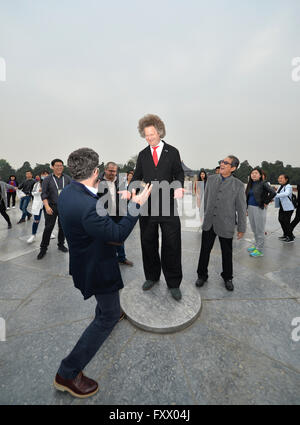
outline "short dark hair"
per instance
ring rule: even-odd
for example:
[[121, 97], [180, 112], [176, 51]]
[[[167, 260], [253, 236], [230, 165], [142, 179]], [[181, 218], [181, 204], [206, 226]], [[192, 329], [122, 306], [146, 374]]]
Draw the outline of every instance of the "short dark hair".
[[60, 159], [56, 158], [57, 159], [52, 160], [51, 164], [52, 168], [55, 164], [55, 163], [60, 162], [63, 164], [65, 163]]
[[30, 173], [33, 175], [33, 172], [30, 170], [26, 170], [25, 174], [29, 172]]
[[47, 174], [45, 173], [50, 174], [48, 170], [44, 169], [45, 170], [42, 170], [40, 174]]
[[215, 167], [215, 170], [220, 169], [220, 166], [216, 166], [218, 167]]
[[290, 180], [288, 175], [283, 173], [282, 173], [278, 176], [282, 176], [280, 175], [284, 176], [285, 180], [287, 180], [287, 182], [288, 184]]
[[231, 165], [232, 167], [236, 167], [236, 169], [237, 169], [240, 163], [239, 159], [236, 156], [232, 155], [228, 155], [229, 158], [233, 160], [232, 161]]
[[115, 162], [111, 161], [109, 161], [105, 166], [105, 170], [107, 170], [111, 164], [113, 167], [117, 167], [118, 169], [118, 166]]
[[93, 149], [87, 148], [81, 148], [72, 152], [69, 156], [67, 162], [68, 167], [71, 175], [74, 179], [79, 181], [84, 180], [90, 177], [95, 169], [99, 166], [99, 156]]

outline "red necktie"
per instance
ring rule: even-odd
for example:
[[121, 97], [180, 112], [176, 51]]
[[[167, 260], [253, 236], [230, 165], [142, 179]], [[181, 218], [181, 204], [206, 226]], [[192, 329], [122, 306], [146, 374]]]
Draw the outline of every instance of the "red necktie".
[[153, 155], [153, 160], [156, 167], [158, 163], [158, 157], [156, 149], [160, 146], [153, 147], [154, 150]]

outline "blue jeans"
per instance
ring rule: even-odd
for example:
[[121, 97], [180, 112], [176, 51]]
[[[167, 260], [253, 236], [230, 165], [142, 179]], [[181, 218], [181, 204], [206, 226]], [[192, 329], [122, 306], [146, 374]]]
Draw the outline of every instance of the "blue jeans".
[[20, 205], [19, 207], [22, 212], [22, 216], [21, 219], [25, 219], [27, 215], [29, 217], [31, 216], [29, 212], [27, 210], [28, 205], [31, 199], [31, 195], [27, 195], [23, 197], [22, 197], [20, 201]]
[[35, 235], [37, 232], [38, 226], [40, 221], [41, 215], [43, 209], [41, 209], [39, 215], [34, 215], [34, 221], [32, 225], [32, 235]]
[[87, 365], [97, 352], [112, 330], [120, 318], [120, 310], [119, 291], [115, 291], [111, 293], [99, 294], [94, 295], [97, 301], [94, 319], [86, 329], [69, 355], [64, 359], [63, 359], [59, 368], [58, 373], [63, 379], [74, 379], [78, 374]]

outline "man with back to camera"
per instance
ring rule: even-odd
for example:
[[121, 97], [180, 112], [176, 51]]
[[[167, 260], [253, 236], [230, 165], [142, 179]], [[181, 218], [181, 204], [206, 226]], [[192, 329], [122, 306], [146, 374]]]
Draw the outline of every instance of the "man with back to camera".
[[40, 251], [37, 257], [38, 260], [42, 259], [46, 254], [49, 244], [51, 235], [57, 218], [58, 218], [58, 225], [59, 229], [58, 236], [58, 249], [64, 253], [69, 251], [64, 245], [65, 239], [61, 225], [57, 207], [58, 198], [62, 190], [71, 182], [71, 178], [67, 175], [63, 173], [64, 168], [63, 161], [59, 159], [54, 159], [51, 163], [51, 167], [54, 172], [44, 179], [42, 185], [42, 193], [41, 198], [45, 208], [45, 226], [40, 247]]
[[91, 396], [99, 390], [97, 382], [83, 375], [82, 371], [96, 353], [120, 318], [120, 311], [119, 290], [124, 287], [116, 255], [115, 244], [124, 242], [132, 230], [139, 216], [139, 206], [144, 204], [147, 200], [152, 189], [148, 184], [139, 196], [133, 191], [132, 201], [128, 203], [128, 213], [117, 224], [112, 220], [101, 205], [101, 200], [98, 201], [99, 157], [96, 152], [88, 148], [81, 148], [71, 153], [68, 159], [68, 166], [74, 180], [62, 192], [58, 201], [58, 209], [61, 222], [69, 246], [70, 262], [70, 271], [75, 287], [79, 289], [85, 299], [95, 296], [97, 303], [94, 319], [86, 329], [69, 355], [62, 361], [55, 378], [54, 385], [59, 391], [67, 391], [75, 397], [84, 398]]
[[[179, 288], [182, 278], [181, 251], [181, 225], [177, 210], [176, 199], [183, 198], [184, 186], [184, 173], [179, 153], [177, 149], [161, 140], [166, 134], [164, 122], [156, 115], [150, 114], [140, 119], [138, 129], [141, 137], [146, 139], [148, 146], [139, 153], [134, 174], [131, 182], [140, 181], [158, 183], [165, 181], [170, 184], [174, 182], [178, 183], [176, 189], [169, 192], [170, 198], [168, 211], [164, 212], [163, 203], [164, 199], [161, 193], [153, 187], [151, 198], [151, 209], [147, 209], [149, 214], [140, 216], [140, 232], [144, 271], [146, 280], [143, 285], [143, 290], [150, 290], [159, 280], [162, 269], [169, 289], [173, 298], [178, 301], [183, 297]], [[162, 233], [161, 259], [159, 255], [159, 244], [158, 229], [159, 225]], [[156, 213], [152, 207], [155, 203], [158, 208]]]
[[213, 247], [216, 236], [218, 236], [220, 242], [222, 254], [222, 265], [223, 269], [221, 275], [225, 284], [225, 288], [229, 291], [233, 291], [234, 287], [232, 281], [233, 276], [232, 253], [232, 243], [236, 222], [236, 212], [237, 214], [237, 238], [241, 239], [245, 233], [246, 227], [246, 200], [244, 184], [231, 174], [239, 167], [239, 161], [237, 157], [231, 155], [220, 161], [220, 174], [212, 175], [208, 177], [204, 197], [204, 217], [201, 248], [197, 272], [199, 277], [195, 283], [197, 287], [202, 287], [208, 278], [208, 266], [210, 257], [210, 253]]

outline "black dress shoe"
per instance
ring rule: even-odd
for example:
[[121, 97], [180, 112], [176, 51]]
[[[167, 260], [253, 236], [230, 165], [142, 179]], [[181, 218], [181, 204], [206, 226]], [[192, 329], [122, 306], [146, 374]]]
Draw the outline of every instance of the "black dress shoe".
[[25, 219], [20, 219], [17, 223], [18, 224], [26, 222], [25, 221]]
[[68, 248], [67, 248], [63, 245], [60, 246], [59, 244], [58, 249], [65, 253], [68, 252]]
[[31, 219], [32, 215], [31, 213], [28, 213], [27, 220], [29, 221]]
[[61, 391], [68, 391], [72, 396], [80, 398], [86, 398], [91, 396], [95, 394], [98, 390], [98, 386], [97, 382], [85, 376], [81, 372], [72, 380], [68, 380], [63, 378], [57, 374], [55, 378], [54, 383], [55, 388]]
[[42, 259], [46, 254], [46, 250], [42, 249], [41, 249], [37, 257], [38, 260]]
[[202, 287], [207, 280], [209, 278], [205, 277], [207, 278], [198, 277], [197, 282], [196, 280], [195, 285], [198, 287]]
[[227, 279], [229, 280], [225, 280], [225, 287], [228, 291], [232, 291], [234, 290], [234, 286], [232, 280], [233, 279]]
[[172, 296], [176, 301], [179, 301], [182, 297], [182, 296], [181, 292], [179, 288], [169, 288]]
[[288, 243], [294, 242], [294, 238], [290, 237], [286, 237], [286, 238], [282, 240], [283, 242]]
[[8, 224], [8, 229], [11, 229], [12, 227], [11, 223]]

